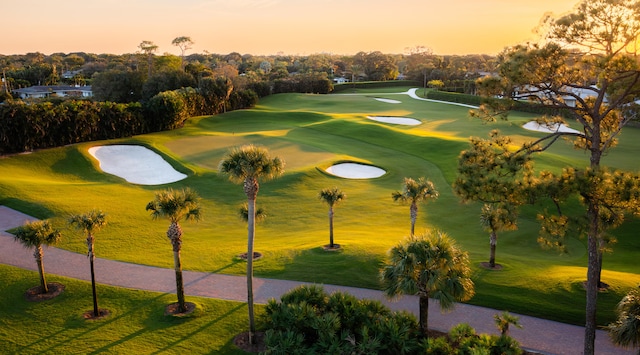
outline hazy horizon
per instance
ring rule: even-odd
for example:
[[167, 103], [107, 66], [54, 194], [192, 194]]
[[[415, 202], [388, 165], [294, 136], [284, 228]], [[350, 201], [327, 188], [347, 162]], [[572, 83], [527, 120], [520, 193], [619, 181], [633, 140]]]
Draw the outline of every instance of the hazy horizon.
[[418, 0], [401, 0], [393, 2], [378, 0], [326, 0], [321, 4], [307, 0], [184, 0], [179, 3], [167, 0], [140, 0], [136, 1], [106, 0], [95, 2], [69, 0], [62, 3], [34, 0], [27, 7], [16, 1], [5, 4], [4, 24], [15, 34], [3, 39], [0, 54], [8, 55], [38, 52], [45, 54], [81, 52], [99, 54], [120, 54], [135, 53], [141, 41], [148, 40], [159, 46], [156, 54], [179, 54], [179, 49], [170, 43], [176, 37], [189, 36], [195, 44], [185, 54], [204, 53], [227, 54], [233, 52], [256, 55], [306, 55], [320, 53], [352, 55], [362, 51], [366, 52], [377, 51], [390, 54], [406, 53], [408, 48], [423, 46], [440, 55], [497, 54], [506, 47], [536, 39], [533, 31], [545, 13], [562, 14], [571, 9], [579, 0], [540, 0], [534, 3], [499, 0], [450, 0], [436, 5]]

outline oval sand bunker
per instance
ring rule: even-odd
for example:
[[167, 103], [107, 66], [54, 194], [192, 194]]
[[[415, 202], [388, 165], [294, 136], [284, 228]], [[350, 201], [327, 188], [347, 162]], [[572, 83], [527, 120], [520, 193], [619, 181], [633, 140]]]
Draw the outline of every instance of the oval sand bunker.
[[332, 166], [326, 169], [326, 172], [339, 177], [352, 179], [375, 178], [380, 177], [386, 173], [386, 171], [377, 167], [372, 166], [363, 164], [351, 163], [340, 163]]
[[183, 179], [188, 176], [177, 171], [159, 155], [146, 147], [131, 145], [108, 145], [106, 146], [98, 146], [89, 148], [88, 152], [99, 161], [100, 167], [104, 172], [120, 177], [131, 183], [145, 185], [157, 185], [175, 182]]
[[398, 104], [402, 102], [398, 100], [397, 100], [381, 98], [374, 98], [378, 101], [388, 103], [394, 104]]
[[414, 118], [404, 117], [382, 116], [367, 116], [367, 118], [376, 121], [386, 123], [396, 124], [403, 125], [418, 125], [422, 122]]

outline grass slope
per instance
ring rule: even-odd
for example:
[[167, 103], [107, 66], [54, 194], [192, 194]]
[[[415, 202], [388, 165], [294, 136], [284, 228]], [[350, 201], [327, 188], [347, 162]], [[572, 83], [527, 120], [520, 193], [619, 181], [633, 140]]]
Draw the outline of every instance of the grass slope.
[[[163, 267], [173, 267], [171, 248], [165, 234], [169, 222], [152, 220], [144, 208], [157, 189], [191, 187], [203, 197], [204, 219], [197, 223], [184, 223], [183, 264], [185, 269], [244, 275], [246, 266], [235, 257], [246, 249], [246, 225], [236, 214], [245, 197], [242, 188], [217, 175], [217, 164], [232, 146], [248, 143], [263, 145], [286, 161], [286, 174], [279, 179], [261, 184], [258, 203], [269, 216], [257, 226], [256, 249], [266, 256], [254, 264], [256, 276], [375, 288], [379, 288], [378, 271], [388, 250], [409, 233], [409, 207], [392, 203], [391, 192], [400, 189], [403, 177], [426, 177], [435, 183], [441, 198], [420, 206], [417, 229], [436, 228], [444, 230], [470, 252], [477, 294], [470, 303], [583, 325], [584, 293], [580, 285], [587, 275], [584, 240], [569, 240], [570, 254], [541, 250], [536, 241], [538, 230], [534, 208], [525, 208], [517, 231], [501, 233], [496, 258], [505, 268], [501, 271], [485, 271], [478, 266], [489, 254], [488, 235], [479, 226], [479, 204], [461, 205], [451, 190], [460, 151], [467, 148], [469, 136], [487, 137], [489, 130], [498, 129], [518, 143], [543, 136], [520, 127], [534, 116], [515, 112], [510, 120], [487, 125], [467, 117], [468, 108], [416, 100], [404, 95], [386, 95], [377, 90], [355, 95], [320, 95], [282, 94], [264, 98], [256, 108], [210, 117], [194, 117], [182, 129], [119, 140], [79, 144], [0, 159], [0, 203], [41, 218], [50, 218], [65, 233], [61, 247], [84, 254], [84, 238], [66, 227], [67, 216], [98, 207], [108, 214], [109, 226], [96, 235], [96, 253], [100, 257]], [[189, 175], [187, 179], [163, 186], [139, 186], [102, 172], [86, 151], [91, 145], [110, 144], [143, 144], [163, 155], [175, 168]], [[635, 236], [639, 221], [633, 219], [614, 232], [619, 241], [612, 255], [605, 256], [603, 280], [613, 287], [599, 298], [600, 324], [612, 321], [614, 304], [631, 288], [640, 283], [640, 266], [634, 262], [640, 243]], [[327, 207], [316, 197], [321, 188], [337, 186], [349, 196], [335, 211], [335, 242], [345, 247], [338, 253], [325, 253], [320, 247], [328, 242]], [[604, 158], [604, 164], [637, 171], [634, 154], [640, 147], [640, 130], [626, 127], [617, 148]], [[584, 152], [573, 150], [569, 142], [562, 142], [536, 159], [536, 167], [558, 171], [565, 165], [583, 166], [588, 162]], [[348, 180], [335, 177], [323, 172], [329, 165], [346, 159], [383, 167], [388, 173], [377, 179]], [[366, 119], [368, 115], [413, 117], [424, 122], [416, 127], [381, 123]], [[374, 98], [398, 99], [402, 104], [387, 104]]]

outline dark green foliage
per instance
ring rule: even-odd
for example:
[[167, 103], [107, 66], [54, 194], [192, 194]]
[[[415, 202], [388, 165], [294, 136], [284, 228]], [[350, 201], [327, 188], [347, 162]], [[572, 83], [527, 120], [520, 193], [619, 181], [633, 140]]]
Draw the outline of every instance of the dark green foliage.
[[258, 102], [260, 95], [254, 91], [250, 89], [244, 90], [234, 90], [231, 94], [229, 98], [229, 106], [230, 110], [242, 109], [249, 108], [255, 106]]
[[282, 296], [280, 302], [271, 299], [266, 307], [265, 320], [267, 331], [267, 354], [301, 353], [308, 354], [411, 354], [419, 350], [419, 328], [414, 316], [405, 312], [394, 313], [378, 301], [360, 300], [351, 295], [339, 292], [327, 295], [321, 286], [301, 286]]
[[333, 90], [335, 93], [347, 90], [360, 89], [370, 89], [379, 88], [394, 87], [405, 86], [418, 87], [422, 87], [422, 81], [402, 80], [393, 80], [389, 81], [373, 81], [350, 83], [340, 84], [334, 86]]
[[423, 341], [421, 345], [425, 349], [424, 354], [429, 355], [453, 355], [457, 353], [453, 348], [449, 342], [446, 337], [438, 337], [436, 338], [428, 338]]
[[182, 126], [188, 117], [187, 111], [187, 107], [183, 98], [177, 91], [166, 91], [158, 94], [151, 98], [145, 105], [145, 110], [149, 119], [149, 124], [151, 131], [158, 131], [174, 129]]
[[254, 92], [259, 98], [271, 95], [271, 84], [268, 82], [262, 81], [260, 82], [255, 82], [247, 85], [247, 89], [254, 91]]
[[[390, 354], [465, 355], [519, 355], [523, 353], [517, 341], [510, 337], [482, 334], [478, 335], [474, 329], [467, 324], [461, 324], [451, 329], [448, 336], [425, 338], [421, 337], [418, 324], [414, 316], [405, 312], [392, 312], [378, 302], [358, 299], [351, 295], [339, 292], [327, 296], [321, 286], [300, 286], [283, 296], [288, 302], [269, 301], [265, 312], [266, 335], [265, 340], [267, 349], [263, 354]], [[305, 294], [311, 297], [310, 303], [305, 301]], [[345, 321], [354, 317], [356, 321]]]
[[101, 101], [109, 101], [122, 103], [137, 102], [142, 98], [143, 76], [141, 72], [135, 71], [110, 70], [104, 72], [98, 73], [93, 77], [91, 89], [96, 100]]
[[322, 287], [317, 285], [309, 285], [311, 286], [298, 287], [285, 294], [281, 298], [281, 302], [284, 304], [297, 304], [306, 303], [314, 307], [324, 307], [327, 303], [327, 296]]
[[[516, 340], [508, 336], [501, 336], [482, 334], [477, 335], [475, 329], [466, 323], [462, 323], [452, 328], [448, 334], [449, 341], [454, 344], [457, 351], [454, 353], [462, 355], [474, 355], [478, 354], [495, 355], [517, 355], [522, 354], [522, 350]], [[429, 344], [429, 341], [427, 344], [428, 347], [427, 354], [447, 354], [445, 351], [450, 351], [440, 344]], [[435, 346], [434, 352], [430, 352], [429, 346]], [[452, 354], [453, 352], [447, 353]]]
[[313, 75], [298, 75], [284, 79], [275, 80], [273, 84], [273, 94], [282, 93], [289, 93], [293, 92], [304, 93], [327, 94], [333, 91], [333, 84], [328, 78], [318, 75]]
[[494, 344], [491, 350], [491, 355], [519, 355], [523, 353], [523, 352], [518, 342], [514, 339], [508, 336], [502, 336], [498, 337], [494, 336]]
[[96, 102], [85, 100], [64, 100], [56, 103], [48, 102], [33, 103], [28, 105], [21, 101], [10, 101], [0, 106], [0, 155], [53, 147], [87, 141], [130, 136], [145, 133], [146, 127], [141, 105], [137, 103], [121, 104], [110, 102]]
[[146, 101], [150, 99], [158, 94], [166, 91], [170, 91], [188, 87], [196, 87], [195, 78], [182, 70], [167, 70], [153, 75], [144, 83], [142, 91], [142, 99]]
[[476, 332], [474, 328], [472, 328], [469, 324], [465, 323], [461, 323], [450, 329], [448, 334], [451, 341], [458, 343], [467, 338], [476, 336]]
[[473, 105], [479, 106], [482, 102], [482, 98], [478, 96], [465, 94], [456, 93], [440, 91], [433, 90], [429, 90], [427, 93], [426, 98], [436, 100], [451, 102]]
[[291, 330], [276, 331], [272, 330], [268, 330], [265, 334], [265, 340], [267, 347], [265, 354], [276, 355], [301, 355], [312, 354], [303, 346], [304, 340], [303, 335]]

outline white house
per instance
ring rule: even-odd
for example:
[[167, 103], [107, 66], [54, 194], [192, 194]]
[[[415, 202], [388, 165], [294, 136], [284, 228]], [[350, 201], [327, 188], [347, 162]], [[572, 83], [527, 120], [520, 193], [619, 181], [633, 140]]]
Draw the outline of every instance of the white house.
[[12, 92], [15, 96], [19, 96], [21, 99], [38, 98], [45, 98], [53, 96], [62, 97], [80, 97], [84, 98], [93, 96], [91, 86], [67, 86], [59, 85], [57, 86], [32, 86], [30, 87], [12, 90]]

